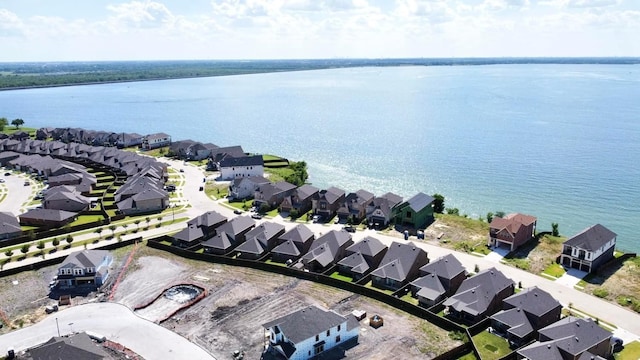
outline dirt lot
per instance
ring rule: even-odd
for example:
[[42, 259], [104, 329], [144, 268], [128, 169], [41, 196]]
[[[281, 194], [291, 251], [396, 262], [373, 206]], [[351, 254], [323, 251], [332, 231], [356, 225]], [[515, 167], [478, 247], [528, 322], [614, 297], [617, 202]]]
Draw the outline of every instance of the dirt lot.
[[178, 282], [191, 282], [205, 287], [209, 293], [203, 300], [166, 321], [162, 325], [186, 337], [208, 350], [218, 359], [230, 358], [234, 350], [244, 351], [248, 359], [258, 359], [264, 345], [264, 330], [261, 324], [312, 304], [332, 309], [341, 314], [347, 314], [356, 309], [366, 310], [369, 315], [378, 314], [384, 318], [386, 324], [377, 330], [372, 328], [362, 321], [359, 345], [347, 351], [347, 359], [386, 359], [390, 358], [417, 359], [430, 358], [460, 343], [450, 339], [447, 332], [424, 321], [375, 301], [340, 290], [305, 281], [255, 270], [221, 265], [195, 262], [173, 257], [165, 253], [145, 248], [116, 290], [114, 300], [132, 307], [152, 299], [165, 288]]

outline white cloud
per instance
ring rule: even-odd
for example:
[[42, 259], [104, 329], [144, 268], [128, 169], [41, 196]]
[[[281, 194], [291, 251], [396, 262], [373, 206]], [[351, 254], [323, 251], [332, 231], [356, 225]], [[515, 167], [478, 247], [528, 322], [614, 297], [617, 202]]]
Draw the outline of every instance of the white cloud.
[[577, 8], [602, 7], [612, 6], [620, 4], [620, 0], [567, 0], [565, 5], [568, 7]]
[[24, 35], [25, 26], [22, 20], [14, 13], [6, 9], [0, 9], [0, 37], [7, 37], [20, 36]]
[[113, 13], [109, 20], [120, 26], [139, 28], [159, 28], [171, 23], [175, 20], [174, 16], [165, 5], [158, 2], [148, 1], [132, 1], [132, 2], [115, 5], [108, 5], [107, 9]]

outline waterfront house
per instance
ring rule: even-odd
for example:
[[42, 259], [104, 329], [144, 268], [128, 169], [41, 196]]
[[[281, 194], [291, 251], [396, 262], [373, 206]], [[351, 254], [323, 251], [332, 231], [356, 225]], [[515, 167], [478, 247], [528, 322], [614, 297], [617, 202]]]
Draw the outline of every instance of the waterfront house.
[[168, 134], [162, 133], [154, 133], [156, 134], [151, 134], [144, 137], [142, 141], [141, 148], [144, 150], [150, 150], [170, 145], [171, 143], [171, 138]]
[[514, 294], [515, 287], [515, 283], [495, 268], [490, 268], [464, 280], [455, 294], [446, 300], [443, 304], [446, 308], [445, 310], [449, 317], [468, 324], [474, 324], [491, 315], [500, 310], [504, 299]]
[[597, 224], [588, 228], [568, 239], [563, 244], [563, 250], [560, 259], [560, 263], [564, 266], [587, 272], [593, 272], [597, 270], [599, 266], [613, 259], [617, 235], [613, 232], [602, 225]]
[[116, 146], [119, 148], [137, 147], [141, 146], [144, 138], [142, 135], [135, 133], [121, 133], [116, 135]]
[[511, 251], [513, 251], [533, 238], [535, 234], [537, 219], [533, 216], [517, 213], [507, 215], [503, 218], [497, 216], [493, 218], [490, 224], [488, 244], [489, 247], [496, 246], [505, 246]]
[[291, 196], [296, 188], [296, 185], [283, 181], [275, 183], [270, 183], [262, 185], [254, 192], [254, 200], [253, 205], [259, 208], [264, 204], [268, 206], [269, 209], [276, 209], [285, 198]]
[[17, 237], [23, 234], [18, 220], [14, 214], [7, 212], [0, 212], [0, 241]]
[[338, 269], [341, 274], [351, 277], [356, 281], [360, 279], [378, 267], [387, 251], [387, 246], [375, 238], [368, 236], [356, 243], [355, 243], [347, 248], [345, 257], [338, 262]]
[[246, 240], [233, 251], [237, 253], [239, 258], [250, 259], [254, 260], [258, 259], [275, 247], [279, 236], [283, 235], [285, 232], [285, 227], [280, 224], [269, 222], [263, 222], [263, 223], [250, 230], [245, 236]]
[[287, 359], [304, 360], [317, 358], [327, 351], [344, 344], [357, 342], [359, 331], [359, 323], [351, 314], [346, 317], [329, 310], [324, 310], [314, 306], [310, 306], [266, 323], [262, 325], [269, 335], [265, 352], [270, 353], [273, 357]]
[[344, 200], [345, 196], [345, 192], [339, 188], [333, 187], [327, 188], [329, 189], [319, 191], [318, 198], [313, 200], [312, 203], [313, 213], [321, 217], [324, 221], [328, 221], [335, 216], [336, 212]]
[[221, 255], [226, 254], [245, 241], [246, 237], [245, 236], [255, 225], [255, 221], [247, 216], [239, 216], [219, 226], [216, 230], [216, 235], [201, 243], [204, 248], [204, 252]]
[[65, 259], [58, 268], [57, 286], [61, 288], [90, 287], [96, 288], [101, 286], [107, 279], [109, 275], [109, 268], [113, 260], [113, 258], [109, 252], [105, 250], [84, 250], [71, 253]]
[[238, 177], [260, 176], [260, 177], [264, 176], [264, 163], [262, 155], [255, 155], [247, 156], [245, 155], [240, 157], [226, 156], [218, 163], [218, 168], [220, 172], [220, 180], [232, 180]]
[[307, 253], [313, 242], [315, 237], [314, 233], [307, 227], [305, 225], [299, 224], [282, 235], [278, 239], [279, 243], [271, 252], [273, 261], [283, 263], [296, 261], [303, 255]]
[[169, 148], [169, 155], [183, 160], [190, 160], [197, 161], [202, 160], [207, 158], [211, 155], [212, 151], [218, 148], [218, 146], [214, 144], [208, 143], [201, 143], [196, 141], [190, 140], [181, 140], [172, 142]]
[[510, 296], [503, 300], [503, 309], [491, 316], [491, 324], [492, 330], [506, 338], [513, 347], [520, 347], [536, 337], [538, 330], [547, 326], [559, 320], [561, 316], [562, 306], [559, 302], [548, 293], [536, 287], [532, 287]]
[[433, 222], [434, 218], [433, 203], [435, 199], [430, 196], [420, 192], [408, 200], [400, 204], [394, 209], [396, 221], [396, 224], [403, 226], [408, 226], [414, 229], [423, 229]]
[[465, 279], [466, 279], [467, 273], [465, 269], [456, 257], [451, 254], [447, 254], [430, 263], [421, 267], [419, 271], [421, 277], [411, 282], [411, 290], [412, 296], [417, 297], [420, 305], [427, 307], [432, 306], [439, 302], [447, 296], [454, 294]]
[[612, 333], [604, 329], [591, 319], [585, 319], [569, 316], [543, 328], [538, 331], [538, 341], [517, 350], [518, 359], [539, 360], [571, 360], [594, 359], [610, 359], [612, 352], [612, 348], [611, 343]]
[[261, 176], [250, 176], [248, 177], [237, 177], [230, 183], [228, 197], [232, 199], [237, 199], [239, 200], [253, 198], [257, 190], [262, 186], [270, 183], [269, 180]]
[[20, 225], [27, 226], [31, 226], [53, 228], [61, 227], [74, 221], [78, 213], [61, 210], [38, 208], [34, 208], [18, 216]]
[[393, 217], [393, 209], [402, 202], [402, 197], [393, 193], [389, 192], [379, 197], [375, 197], [372, 202], [368, 204], [366, 211], [366, 218], [369, 225], [374, 228], [384, 228], [388, 226]]
[[373, 202], [374, 196], [372, 193], [361, 189], [354, 193], [349, 193], [346, 197], [337, 211], [338, 218], [342, 221], [346, 221], [350, 218], [355, 223], [360, 223], [364, 219], [365, 219], [367, 207]]
[[301, 186], [294, 190], [293, 194], [284, 198], [280, 205], [280, 212], [289, 212], [294, 209], [301, 215], [306, 213], [312, 208], [313, 200], [318, 197], [319, 189], [311, 185], [306, 184]]
[[372, 281], [372, 285], [381, 289], [396, 290], [400, 289], [418, 276], [420, 268], [430, 262], [429, 261], [427, 254], [424, 250], [417, 246], [412, 242], [402, 243], [394, 241], [389, 247], [379, 266], [371, 273]]
[[308, 252], [301, 259], [304, 269], [315, 272], [322, 272], [343, 258], [345, 254], [346, 248], [352, 245], [353, 241], [350, 233], [343, 230], [340, 231], [332, 230], [314, 240]]

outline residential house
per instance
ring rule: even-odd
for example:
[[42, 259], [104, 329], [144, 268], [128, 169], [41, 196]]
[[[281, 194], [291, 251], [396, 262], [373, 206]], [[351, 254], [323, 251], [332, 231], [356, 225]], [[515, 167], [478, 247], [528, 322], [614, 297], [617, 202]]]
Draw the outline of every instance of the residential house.
[[224, 216], [214, 211], [209, 211], [188, 221], [187, 227], [181, 230], [172, 236], [174, 245], [188, 248], [198, 244], [202, 241], [215, 235], [216, 228], [227, 222], [227, 218]]
[[263, 223], [250, 230], [245, 237], [247, 239], [234, 250], [238, 255], [239, 258], [250, 259], [257, 260], [275, 247], [279, 236], [283, 235], [285, 232], [285, 227], [279, 224], [270, 222], [263, 222]]
[[292, 194], [296, 188], [296, 185], [283, 181], [281, 181], [274, 184], [270, 183], [262, 185], [254, 192], [254, 206], [260, 207], [265, 203], [269, 209], [276, 209], [284, 199]]
[[616, 234], [602, 225], [597, 224], [588, 228], [568, 239], [563, 244], [563, 249], [560, 260], [560, 263], [564, 266], [577, 269], [588, 272], [593, 272], [597, 270], [599, 266], [613, 259], [617, 234]]
[[319, 189], [311, 185], [306, 184], [301, 186], [294, 190], [293, 194], [284, 198], [280, 205], [280, 212], [290, 212], [295, 209], [298, 213], [300, 215], [307, 213], [312, 207], [313, 203], [313, 199], [316, 199], [318, 197]]
[[169, 206], [169, 195], [167, 191], [163, 189], [152, 188], [148, 188], [139, 193], [120, 201], [116, 204], [118, 209], [119, 213], [127, 215], [146, 213], [159, 212], [165, 209]]
[[345, 196], [345, 191], [335, 187], [331, 187], [327, 189], [319, 191], [318, 198], [312, 200], [312, 206], [314, 214], [318, 215], [325, 221], [326, 221], [332, 218], [336, 215], [336, 212], [344, 200]]
[[387, 246], [375, 238], [368, 236], [356, 243], [355, 243], [346, 249], [346, 254], [344, 258], [338, 262], [338, 269], [341, 274], [352, 277], [356, 281], [360, 279], [379, 266], [388, 249]]
[[514, 294], [515, 287], [515, 283], [495, 268], [489, 268], [471, 277], [464, 280], [455, 294], [443, 302], [449, 317], [465, 323], [473, 324], [491, 315], [500, 310], [504, 299]]
[[116, 142], [116, 146], [119, 148], [138, 147], [142, 145], [144, 137], [142, 135], [135, 133], [122, 133], [117, 135]]
[[198, 244], [205, 239], [203, 229], [195, 224], [188, 224], [187, 227], [174, 234], [172, 237], [172, 244], [176, 246], [187, 248], [194, 246]]
[[5, 166], [11, 161], [16, 159], [22, 155], [18, 153], [11, 151], [0, 151], [0, 166]]
[[74, 221], [78, 213], [61, 210], [52, 209], [34, 208], [18, 216], [20, 225], [53, 228], [61, 227]]
[[232, 199], [246, 199], [253, 198], [255, 192], [262, 186], [270, 183], [269, 180], [261, 176], [250, 176], [248, 177], [238, 177], [234, 179], [230, 184], [228, 197]]
[[52, 132], [54, 129], [55, 128], [41, 128], [37, 130], [36, 131], [35, 138], [39, 140], [46, 140], [51, 137]]
[[379, 266], [371, 273], [373, 286], [383, 289], [396, 290], [400, 289], [418, 276], [420, 268], [430, 262], [429, 261], [427, 254], [424, 250], [417, 246], [412, 242], [402, 243], [394, 241], [389, 247]]
[[232, 180], [238, 177], [260, 176], [260, 177], [264, 176], [264, 163], [262, 155], [253, 155], [249, 156], [242, 156], [240, 157], [226, 156], [220, 161], [218, 166], [220, 173], [220, 180]]
[[17, 237], [23, 234], [18, 220], [14, 214], [7, 212], [0, 212], [0, 241]]
[[373, 202], [374, 196], [372, 193], [361, 189], [354, 193], [350, 193], [346, 196], [344, 201], [338, 209], [337, 214], [340, 220], [346, 221], [350, 218], [355, 223], [360, 223], [364, 219], [365, 219], [367, 207]]
[[367, 206], [366, 213], [367, 223], [374, 228], [383, 228], [387, 227], [394, 216], [393, 209], [402, 202], [402, 197], [398, 195], [389, 192], [379, 197], [375, 197], [371, 203]]
[[162, 133], [154, 133], [156, 134], [151, 134], [144, 137], [142, 141], [141, 148], [144, 150], [150, 150], [171, 145], [171, 138], [168, 134]]
[[55, 359], [78, 360], [101, 360], [114, 359], [100, 346], [96, 345], [86, 332], [82, 332], [63, 337], [53, 337], [45, 343], [33, 348], [27, 350], [27, 358], [33, 360], [50, 360]]
[[48, 209], [55, 209], [78, 213], [89, 209], [92, 200], [78, 192], [75, 187], [67, 185], [63, 186], [58, 186], [52, 187], [46, 190], [42, 201], [43, 208]]
[[317, 238], [312, 244], [309, 251], [301, 257], [302, 264], [306, 270], [317, 272], [322, 272], [343, 258], [345, 254], [346, 248], [352, 245], [353, 241], [350, 233], [343, 230], [340, 231], [332, 230]]
[[359, 333], [359, 322], [351, 315], [346, 317], [329, 310], [324, 310], [314, 306], [310, 306], [264, 324], [262, 325], [269, 334], [269, 343], [265, 352], [280, 356], [285, 359], [303, 360], [316, 358], [327, 351], [350, 341], [357, 341]]
[[585, 319], [568, 316], [539, 330], [538, 341], [516, 351], [519, 359], [540, 360], [566, 360], [597, 359], [597, 357], [608, 359], [612, 354], [612, 348], [611, 343], [612, 333], [604, 329], [591, 319]]
[[415, 229], [423, 229], [433, 222], [434, 218], [433, 203], [435, 199], [430, 196], [420, 192], [405, 202], [398, 205], [395, 210], [396, 216], [396, 224], [404, 226], [409, 226]]
[[428, 264], [420, 268], [420, 277], [411, 282], [411, 288], [412, 296], [417, 297], [420, 305], [427, 307], [433, 306], [446, 297], [454, 294], [465, 279], [466, 279], [467, 273], [465, 269], [457, 258], [451, 254], [447, 254]]
[[222, 255], [228, 253], [240, 244], [244, 242], [246, 238], [245, 236], [255, 225], [255, 221], [247, 216], [239, 216], [219, 226], [216, 230], [216, 235], [201, 243], [204, 248], [204, 252], [209, 253]]
[[513, 347], [520, 347], [536, 337], [538, 330], [547, 326], [559, 320], [561, 316], [562, 306], [559, 302], [548, 293], [536, 287], [532, 287], [515, 294], [503, 300], [503, 310], [502, 310], [491, 316], [491, 326], [493, 331], [503, 335]]
[[506, 245], [510, 251], [513, 251], [533, 238], [535, 234], [537, 219], [533, 216], [517, 213], [507, 215], [503, 218], [495, 216], [490, 223], [488, 246], [501, 246]]
[[171, 155], [184, 160], [192, 160], [197, 161], [202, 160], [207, 158], [211, 155], [212, 151], [219, 148], [218, 146], [210, 143], [206, 143], [204, 144], [196, 141], [190, 140], [179, 140], [181, 141], [176, 141], [171, 144], [169, 151]]
[[273, 261], [284, 263], [296, 261], [303, 255], [307, 253], [313, 242], [315, 236], [313, 232], [307, 227], [305, 225], [299, 224], [279, 237], [279, 243], [271, 252]]
[[98, 287], [102, 286], [109, 276], [109, 267], [113, 260], [112, 254], [105, 250], [84, 250], [71, 253], [65, 259], [58, 268], [57, 286], [61, 288], [88, 287]]

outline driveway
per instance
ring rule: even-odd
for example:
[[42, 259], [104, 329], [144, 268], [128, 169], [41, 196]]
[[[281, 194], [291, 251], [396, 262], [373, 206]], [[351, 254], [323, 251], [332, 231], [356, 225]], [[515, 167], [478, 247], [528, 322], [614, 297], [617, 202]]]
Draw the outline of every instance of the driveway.
[[197, 360], [216, 360], [213, 356], [184, 338], [171, 331], [137, 316], [126, 306], [114, 303], [95, 303], [71, 307], [51, 315], [34, 325], [0, 336], [0, 349], [6, 349], [11, 346], [17, 351], [25, 350], [36, 344], [44, 343], [52, 337], [58, 335], [58, 326], [61, 335], [77, 332], [89, 331], [103, 335], [109, 340], [121, 344], [135, 352], [145, 359], [168, 359], [175, 358]]

